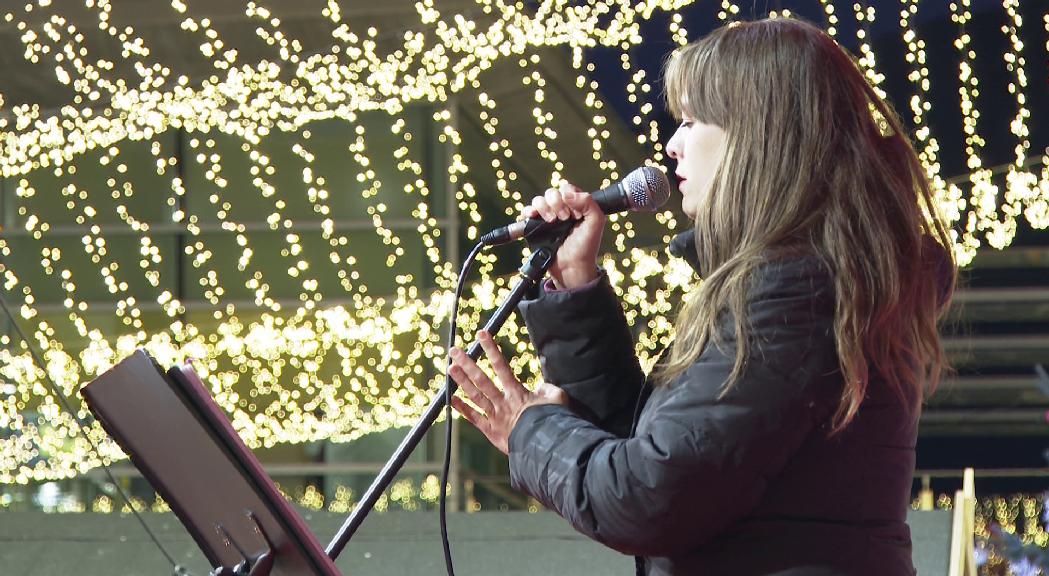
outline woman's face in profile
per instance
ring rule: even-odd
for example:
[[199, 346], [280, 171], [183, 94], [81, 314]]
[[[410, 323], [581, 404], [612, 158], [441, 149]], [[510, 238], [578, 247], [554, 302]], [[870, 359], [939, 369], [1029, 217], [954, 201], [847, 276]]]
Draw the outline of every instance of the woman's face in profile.
[[668, 155], [677, 161], [675, 173], [679, 179], [679, 189], [682, 193], [682, 209], [687, 216], [694, 219], [702, 195], [709, 185], [720, 159], [721, 150], [726, 136], [724, 131], [718, 126], [697, 121], [686, 115], [666, 146]]

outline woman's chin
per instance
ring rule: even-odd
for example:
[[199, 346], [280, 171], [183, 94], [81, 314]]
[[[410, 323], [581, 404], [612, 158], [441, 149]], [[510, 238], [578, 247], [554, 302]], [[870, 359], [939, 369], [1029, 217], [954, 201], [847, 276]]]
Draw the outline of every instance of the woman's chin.
[[683, 188], [684, 180], [678, 185], [682, 193], [681, 200], [681, 208], [683, 213], [691, 220], [695, 220], [696, 208], [698, 203], [697, 199], [691, 196], [691, 194]]
[[696, 212], [695, 207], [693, 203], [686, 201], [682, 201], [682, 212], [688, 217], [690, 221], [695, 221]]

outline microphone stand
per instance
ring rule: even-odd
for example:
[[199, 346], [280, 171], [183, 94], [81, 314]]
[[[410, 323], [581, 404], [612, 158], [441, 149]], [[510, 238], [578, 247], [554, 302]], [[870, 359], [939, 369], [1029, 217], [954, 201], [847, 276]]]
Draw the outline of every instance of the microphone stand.
[[[424, 414], [402, 441], [363, 496], [361, 500], [341, 527], [325, 551], [331, 559], [335, 560], [358, 529], [381, 495], [390, 484], [409, 456], [446, 406], [445, 399], [455, 393], [458, 385], [448, 376], [445, 387], [436, 395]], [[560, 221], [547, 228], [539, 238], [528, 238], [533, 252], [519, 270], [520, 279], [505, 300], [489, 319], [484, 328], [490, 334], [495, 335], [512, 313], [525, 294], [537, 288], [553, 261], [557, 250], [574, 225], [573, 221]], [[476, 361], [483, 351], [477, 341], [465, 353]]]

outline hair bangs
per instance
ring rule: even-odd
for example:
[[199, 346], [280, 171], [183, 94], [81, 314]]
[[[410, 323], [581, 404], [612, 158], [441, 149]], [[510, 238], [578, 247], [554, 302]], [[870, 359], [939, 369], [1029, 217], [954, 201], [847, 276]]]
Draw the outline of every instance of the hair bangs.
[[675, 119], [681, 120], [685, 117], [704, 123], [724, 127], [727, 118], [724, 97], [718, 88], [724, 84], [717, 80], [722, 72], [713, 64], [719, 60], [716, 58], [717, 42], [709, 41], [690, 44], [682, 47], [671, 53], [664, 67], [665, 98], [668, 109]]

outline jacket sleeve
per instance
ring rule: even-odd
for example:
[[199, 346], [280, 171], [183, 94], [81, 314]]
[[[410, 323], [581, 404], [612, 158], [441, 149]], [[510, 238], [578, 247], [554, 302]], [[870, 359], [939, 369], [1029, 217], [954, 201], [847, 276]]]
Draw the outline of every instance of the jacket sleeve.
[[572, 400], [573, 409], [600, 428], [622, 437], [628, 435], [633, 419], [634, 408], [645, 379], [636, 356], [631, 335], [617, 297], [606, 276], [603, 272], [598, 281], [580, 289], [568, 291], [541, 292], [538, 298], [523, 301], [519, 306], [534, 347], [539, 355], [542, 372], [546, 381], [563, 389]]
[[792, 286], [786, 291], [771, 287], [750, 300], [751, 358], [739, 381], [719, 400], [718, 395], [733, 366], [735, 341], [727, 341], [721, 350], [712, 344], [676, 383], [660, 389], [646, 403], [635, 437], [624, 440], [586, 422], [561, 405], [540, 405], [524, 411], [509, 440], [511, 484], [562, 515], [579, 531], [622, 553], [650, 556], [668, 556], [692, 550], [735, 523], [757, 505], [766, 488], [817, 425], [829, 403], [816, 401], [819, 394], [826, 396], [826, 373], [834, 358], [829, 319], [815, 316], [810, 286]]

